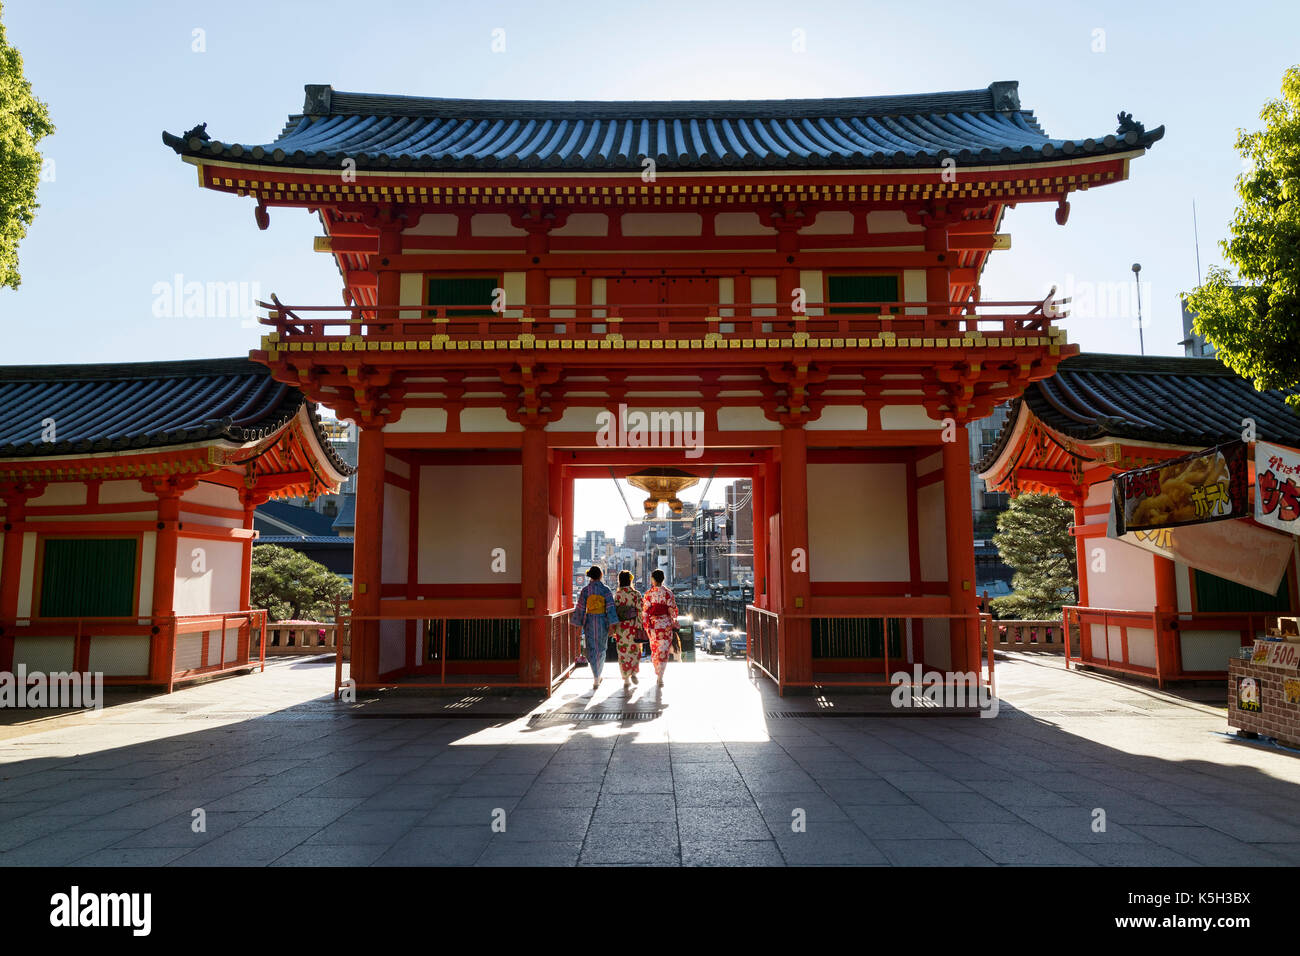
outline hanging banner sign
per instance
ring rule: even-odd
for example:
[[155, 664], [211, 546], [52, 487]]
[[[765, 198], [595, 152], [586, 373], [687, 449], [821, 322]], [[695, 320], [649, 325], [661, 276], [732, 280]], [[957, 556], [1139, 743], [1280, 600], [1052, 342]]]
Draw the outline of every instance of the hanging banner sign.
[[1300, 535], [1300, 451], [1258, 441], [1255, 452], [1256, 494], [1254, 517], [1256, 521], [1294, 535]]
[[1249, 516], [1246, 446], [1242, 441], [1222, 445], [1160, 464], [1119, 474], [1112, 479], [1118, 535], [1134, 531], [1170, 528]]
[[1180, 561], [1188, 566], [1269, 594], [1276, 594], [1292, 557], [1294, 541], [1289, 537], [1242, 520], [1234, 520], [1130, 532], [1120, 535], [1117, 529], [1117, 508], [1114, 497], [1108, 518], [1107, 536], [1169, 559]]

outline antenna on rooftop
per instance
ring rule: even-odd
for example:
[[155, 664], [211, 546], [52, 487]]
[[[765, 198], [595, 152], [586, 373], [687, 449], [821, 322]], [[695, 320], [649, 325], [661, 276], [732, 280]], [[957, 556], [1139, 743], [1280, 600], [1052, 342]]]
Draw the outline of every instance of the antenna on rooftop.
[[1199, 252], [1199, 233], [1197, 221], [1196, 203], [1194, 197], [1192, 201], [1193, 211], [1194, 245], [1197, 268], [1198, 282], [1198, 288], [1202, 283], [1202, 277], [1201, 262]]

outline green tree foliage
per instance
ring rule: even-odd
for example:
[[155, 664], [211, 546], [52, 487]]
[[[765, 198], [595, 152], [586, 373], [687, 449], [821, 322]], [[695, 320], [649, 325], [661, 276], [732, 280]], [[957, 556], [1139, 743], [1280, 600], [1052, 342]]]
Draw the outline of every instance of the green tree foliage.
[[352, 589], [349, 581], [296, 551], [273, 545], [261, 545], [253, 549], [250, 589], [252, 607], [267, 609], [269, 621], [286, 620], [333, 620], [335, 600], [349, 601]]
[[[1241, 202], [1230, 226], [1231, 238], [1220, 245], [1238, 275], [1217, 267], [1209, 270], [1207, 281], [1188, 296], [1188, 307], [1196, 316], [1193, 328], [1215, 346], [1218, 357], [1238, 374], [1253, 381], [1257, 389], [1294, 389], [1300, 386], [1300, 67], [1291, 67], [1284, 76], [1281, 97], [1266, 104], [1260, 115], [1265, 127], [1254, 134], [1239, 130], [1236, 148], [1248, 167], [1235, 184]], [[1300, 408], [1300, 393], [1287, 398], [1292, 405]]]
[[1075, 541], [1068, 531], [1074, 520], [1073, 507], [1051, 495], [1022, 494], [1013, 499], [1009, 507], [998, 519], [998, 533], [992, 538], [1004, 562], [1014, 570], [1011, 595], [994, 599], [991, 603], [994, 614], [999, 618], [1041, 620], [1059, 618], [1062, 605], [1077, 603], [1077, 569]]
[[34, 217], [37, 208], [36, 195], [42, 168], [42, 158], [36, 146], [42, 138], [54, 132], [46, 104], [36, 99], [24, 75], [21, 54], [7, 43], [3, 23], [0, 23], [0, 287], [18, 288], [21, 280], [18, 270], [18, 247]]

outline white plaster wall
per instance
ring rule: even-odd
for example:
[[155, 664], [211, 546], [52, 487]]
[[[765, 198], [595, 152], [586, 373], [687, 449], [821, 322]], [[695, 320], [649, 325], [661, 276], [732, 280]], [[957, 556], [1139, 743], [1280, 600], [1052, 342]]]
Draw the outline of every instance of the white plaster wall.
[[605, 236], [608, 232], [608, 215], [596, 213], [576, 213], [569, 216], [564, 226], [554, 230], [549, 234], [554, 237], [572, 237]]
[[714, 232], [715, 236], [768, 235], [775, 235], [777, 230], [762, 224], [757, 213], [749, 212], [717, 213], [714, 223]]
[[[424, 306], [424, 278], [422, 273], [401, 273], [399, 287], [399, 305]], [[417, 319], [424, 317], [424, 313], [420, 310], [404, 310], [399, 313], [400, 318]]]
[[847, 235], [853, 232], [853, 213], [848, 211], [824, 211], [818, 213], [813, 224], [800, 230], [800, 235]]
[[924, 659], [927, 670], [950, 671], [952, 664], [950, 622], [946, 619], [923, 619], [924, 641]]
[[50, 482], [46, 487], [42, 495], [30, 499], [28, 504], [32, 506], [74, 506], [87, 504], [87, 485], [81, 482]]
[[931, 418], [922, 406], [910, 405], [885, 405], [880, 409], [881, 429], [890, 430], [932, 429], [941, 426], [941, 421]]
[[384, 673], [405, 666], [405, 625], [403, 621], [386, 620], [380, 622], [379, 672]]
[[523, 430], [523, 426], [519, 423], [510, 421], [504, 408], [479, 407], [462, 409], [460, 418], [461, 432], [518, 432]]
[[[218, 541], [180, 536], [178, 540], [174, 598], [175, 612], [179, 615], [238, 611], [241, 604], [240, 590], [243, 564], [243, 544], [237, 541]], [[198, 558], [194, 553], [197, 549], [202, 551], [202, 570], [197, 570]]]
[[446, 432], [448, 416], [446, 409], [436, 408], [410, 408], [403, 412], [398, 421], [384, 426], [384, 431], [394, 433], [427, 432]]
[[385, 455], [385, 470], [393, 473], [401, 477], [410, 477], [410, 467], [406, 462], [399, 458], [392, 455]]
[[1227, 669], [1227, 660], [1235, 657], [1240, 643], [1240, 632], [1235, 630], [1231, 631], [1207, 630], [1184, 630], [1179, 633], [1183, 669], [1189, 671], [1221, 671]]
[[[459, 466], [423, 466], [419, 471], [419, 546], [418, 575], [420, 583], [517, 583], [520, 579], [522, 468], [517, 465], [467, 465]], [[496, 574], [491, 570], [492, 549], [503, 548], [506, 554], [506, 572]]]
[[[1094, 537], [1086, 540], [1086, 556], [1089, 605], [1097, 608], [1148, 611], [1156, 606], [1154, 568], [1154, 555], [1144, 550], [1113, 539]], [[1104, 570], [1095, 570], [1097, 549], [1101, 549], [1104, 560]]]
[[807, 423], [806, 429], [810, 431], [819, 430], [846, 430], [865, 431], [868, 427], [868, 414], [866, 408], [859, 406], [826, 406], [816, 420]]
[[424, 214], [414, 227], [405, 230], [405, 235], [455, 236], [458, 230], [458, 217], [452, 214]]
[[472, 236], [505, 237], [519, 237], [527, 235], [526, 230], [512, 225], [509, 214], [477, 214], [471, 217], [470, 227]]
[[113, 637], [96, 638], [90, 642], [88, 666], [91, 673], [101, 672], [106, 676], [143, 676], [148, 674], [151, 639], [148, 635], [122, 635]]
[[[750, 287], [751, 303], [775, 303], [777, 299], [777, 278], [769, 276], [751, 276]], [[776, 309], [757, 309], [753, 310], [755, 316], [776, 316]]]
[[1191, 612], [1191, 593], [1190, 570], [1186, 564], [1175, 561], [1175, 576], [1177, 599], [1177, 607], [1180, 612]]
[[[1156, 659], [1154, 632], [1148, 628], [1131, 628], [1127, 628], [1128, 661], [1134, 665], [1154, 668]], [[1111, 660], [1122, 661], [1121, 629], [1117, 624], [1108, 627], [1108, 644]], [[1100, 633], [1099, 628], [1093, 628], [1094, 643]], [[1094, 647], [1094, 655], [1100, 649]]]
[[628, 213], [623, 215], [621, 222], [622, 235], [627, 236], [698, 236], [702, 234], [702, 216], [697, 213]]
[[[1103, 482], [1096, 483], [1090, 486], [1085, 501], [1085, 507], [1094, 507], [1110, 503], [1112, 494], [1112, 482], [1108, 480]], [[1106, 521], [1105, 516], [1101, 515], [1101, 521]], [[1093, 521], [1098, 520], [1093, 517]]]
[[808, 516], [810, 581], [879, 581], [900, 580], [908, 577], [908, 540], [905, 466], [893, 463], [808, 464]]
[[410, 493], [406, 490], [387, 484], [384, 491], [383, 526], [383, 538], [381, 562], [381, 580], [385, 583], [407, 583], [409, 544]]
[[147, 493], [142, 489], [139, 480], [121, 480], [117, 481], [105, 481], [100, 485], [99, 500], [101, 504], [126, 502], [151, 501], [157, 501], [155, 496]]
[[180, 501], [183, 509], [187, 503], [195, 503], [207, 506], [242, 511], [243, 507], [237, 490], [228, 486], [206, 481], [200, 481], [195, 488], [185, 493]]
[[942, 468], [942, 452], [937, 452], [929, 456], [918, 460], [916, 467], [916, 472], [918, 477], [922, 477], [926, 475]]
[[717, 410], [718, 431], [775, 431], [780, 429], [780, 424], [767, 419], [762, 409], [757, 407], [722, 407]]
[[824, 315], [824, 309], [817, 307], [824, 302], [823, 289], [823, 272], [819, 270], [802, 270], [799, 274], [799, 283], [805, 292], [806, 315], [815, 317]]
[[[576, 301], [576, 279], [569, 277], [552, 277], [549, 281], [549, 304], [554, 305], [573, 305]], [[576, 315], [574, 309], [552, 309], [549, 313], [549, 317], [553, 319], [563, 319], [572, 318]]]
[[942, 481], [919, 488], [917, 492], [918, 522], [918, 537], [921, 577], [924, 582], [946, 582], [948, 577], [946, 559], [947, 534]]
[[152, 593], [154, 585], [154, 579], [156, 548], [156, 532], [151, 531], [143, 533], [141, 541], [141, 550], [139, 596], [137, 610], [140, 615], [148, 615], [152, 613]]
[[71, 672], [74, 665], [74, 650], [75, 638], [71, 636], [28, 637], [19, 635], [15, 638], [14, 657], [15, 668], [20, 664], [24, 664], [29, 672]]
[[526, 303], [527, 298], [526, 287], [526, 272], [505, 272], [502, 277], [502, 287], [505, 293], [505, 303], [507, 307], [503, 314], [504, 318], [522, 318], [523, 310], [508, 307], [514, 304]]
[[875, 211], [867, 213], [867, 230], [872, 233], [891, 232], [924, 232], [924, 226], [908, 222], [906, 213], [900, 211]]
[[[913, 270], [905, 270], [903, 274], [902, 290], [903, 300], [907, 302], [925, 302], [927, 298], [926, 277], [925, 270], [917, 269]], [[905, 314], [925, 314], [927, 310], [923, 307], [905, 309]]]
[[34, 573], [37, 534], [33, 532], [28, 532], [23, 535], [22, 554], [20, 570], [19, 598], [17, 612], [18, 617], [27, 617], [31, 615], [33, 603]]

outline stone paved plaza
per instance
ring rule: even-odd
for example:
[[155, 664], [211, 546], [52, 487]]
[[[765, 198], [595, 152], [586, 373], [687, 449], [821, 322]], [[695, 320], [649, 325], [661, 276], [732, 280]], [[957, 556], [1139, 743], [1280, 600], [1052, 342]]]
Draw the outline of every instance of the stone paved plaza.
[[[1292, 865], [1300, 862], [1300, 826], [1290, 823], [1300, 790], [1300, 755], [1230, 740], [1218, 687], [1171, 693], [1086, 673], [1067, 673], [1056, 657], [1011, 654], [998, 664], [999, 717], [818, 717], [863, 706], [863, 696], [779, 699], [765, 683], [751, 684], [742, 661], [671, 665], [662, 698], [644, 689], [626, 701], [612, 664], [594, 702], [584, 671], [544, 703], [520, 697], [401, 697], [376, 703], [337, 704], [331, 699], [332, 662], [278, 659], [265, 671], [156, 696], [123, 698], [95, 717], [11, 718], [0, 730], [0, 865], [552, 865], [599, 864], [1106, 865]], [[191, 827], [197, 808], [206, 816], [206, 833]], [[1093, 831], [1097, 808], [1105, 811], [1105, 832]]]

